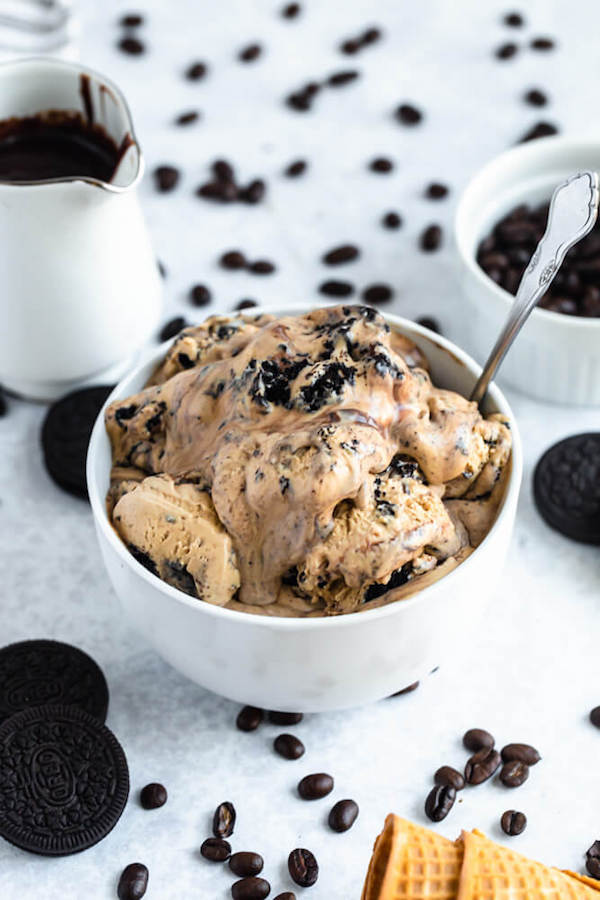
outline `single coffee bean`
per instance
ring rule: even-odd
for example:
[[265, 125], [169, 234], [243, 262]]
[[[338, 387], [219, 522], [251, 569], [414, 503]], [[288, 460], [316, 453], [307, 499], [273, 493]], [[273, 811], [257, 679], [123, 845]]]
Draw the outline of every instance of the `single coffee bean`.
[[527, 822], [525, 814], [515, 810], [506, 810], [501, 817], [501, 825], [502, 829], [507, 835], [514, 836], [521, 834], [525, 829]]
[[[246, 732], [251, 732], [257, 729], [264, 717], [264, 710], [253, 706], [244, 706], [238, 714], [236, 721], [236, 727], [240, 730]], [[246, 307], [241, 307], [238, 303], [237, 308], [248, 308]]]
[[467, 762], [465, 768], [465, 780], [472, 785], [479, 785], [493, 776], [501, 764], [501, 758], [499, 753], [494, 749], [490, 747], [486, 747], [476, 752]]
[[318, 878], [319, 869], [317, 861], [312, 852], [303, 848], [297, 848], [290, 853], [288, 859], [288, 869], [290, 876], [295, 883], [302, 887], [309, 887], [315, 884]]
[[197, 284], [190, 287], [189, 296], [190, 302], [197, 307], [202, 307], [208, 305], [212, 298], [211, 292], [208, 287], [203, 284]]
[[390, 211], [384, 215], [382, 219], [382, 223], [383, 227], [391, 230], [395, 230], [399, 228], [402, 224], [402, 220], [400, 216], [395, 211]]
[[145, 895], [148, 884], [149, 871], [147, 867], [140, 863], [132, 863], [125, 868], [122, 873], [118, 882], [117, 893], [119, 900], [140, 900]]
[[301, 722], [303, 718], [303, 714], [290, 712], [268, 711], [268, 718], [271, 723], [284, 726], [297, 724]]
[[181, 330], [187, 326], [187, 322], [182, 316], [178, 316], [167, 321], [159, 333], [159, 341], [162, 342], [170, 339], [177, 335]]
[[586, 852], [586, 868], [589, 874], [594, 878], [600, 879], [600, 841], [596, 840]]
[[287, 19], [292, 19], [297, 17], [301, 11], [301, 7], [299, 3], [294, 2], [286, 4], [281, 11], [281, 16]]
[[535, 50], [542, 51], [548, 51], [554, 49], [555, 43], [553, 39], [548, 37], [539, 37], [531, 40], [530, 47]]
[[261, 55], [262, 49], [260, 45], [256, 43], [249, 45], [245, 47], [240, 51], [238, 55], [238, 59], [243, 62], [250, 62], [254, 61]]
[[442, 241], [442, 230], [440, 226], [436, 224], [432, 224], [422, 231], [419, 241], [421, 249], [426, 252], [433, 252], [439, 249]]
[[476, 752], [485, 748], [492, 748], [495, 744], [495, 739], [489, 732], [483, 729], [475, 728], [466, 731], [462, 738], [463, 746], [468, 750], [472, 752]]
[[235, 179], [235, 173], [232, 165], [227, 161], [223, 159], [217, 159], [211, 164], [211, 169], [217, 180], [223, 182], [233, 182]]
[[512, 743], [505, 746], [501, 751], [501, 756], [504, 763], [509, 762], [514, 760], [522, 762], [528, 766], [532, 766], [536, 764], [540, 761], [541, 757], [539, 753], [533, 746], [522, 743]]
[[422, 121], [423, 113], [418, 108], [411, 104], [407, 103], [403, 103], [396, 108], [395, 115], [398, 121], [405, 125], [413, 126], [418, 124]]
[[448, 187], [442, 183], [432, 182], [427, 187], [425, 191], [425, 196], [429, 199], [435, 199], [433, 200], [444, 199], [448, 195], [449, 191]]
[[319, 284], [319, 292], [326, 296], [339, 297], [345, 297], [351, 295], [354, 291], [354, 286], [351, 282], [336, 280], [328, 280]]
[[136, 38], [131, 36], [125, 36], [118, 42], [118, 46], [121, 51], [129, 55], [140, 55], [144, 53], [146, 48], [143, 42]]
[[519, 13], [514, 12], [506, 14], [503, 18], [503, 22], [506, 26], [511, 27], [522, 27], [524, 24], [524, 20], [523, 16]]
[[311, 105], [311, 98], [303, 92], [294, 92], [286, 97], [285, 101], [288, 106], [296, 111], [304, 112], [309, 110]]
[[428, 818], [434, 822], [439, 822], [446, 818], [453, 806], [456, 798], [456, 790], [451, 785], [445, 784], [438, 784], [432, 788], [425, 801], [425, 812]]
[[527, 142], [527, 141], [554, 135], [558, 133], [558, 128], [551, 123], [543, 121], [537, 123], [531, 128], [519, 139], [519, 143]]
[[320, 799], [328, 795], [333, 789], [334, 785], [334, 781], [333, 777], [326, 773], [315, 773], [305, 776], [298, 784], [298, 792], [301, 798], [305, 800], [315, 800]]
[[290, 734], [280, 734], [275, 739], [273, 745], [275, 751], [282, 757], [289, 760], [295, 760], [299, 758], [304, 754], [305, 750], [304, 744], [297, 738]]
[[524, 99], [527, 104], [540, 107], [546, 105], [548, 101], [546, 96], [541, 90], [537, 89], [531, 89], [524, 94]]
[[356, 802], [351, 799], [345, 799], [337, 802], [332, 808], [328, 817], [328, 823], [330, 828], [335, 832], [342, 833], [350, 829], [358, 817], [359, 812], [359, 808]]
[[229, 858], [229, 867], [232, 872], [240, 877], [256, 876], [261, 872], [264, 866], [264, 862], [263, 858], [260, 854], [253, 852], [236, 852]]
[[249, 271], [255, 274], [264, 275], [272, 274], [276, 269], [275, 264], [267, 260], [261, 260], [263, 259], [250, 263], [247, 267]]
[[296, 160], [289, 164], [284, 171], [285, 176], [294, 178], [300, 176], [306, 171], [307, 165], [306, 161], [302, 160]]
[[254, 877], [248, 877], [234, 883], [231, 888], [231, 893], [233, 900], [264, 900], [270, 892], [270, 886], [269, 882], [262, 878]]
[[216, 809], [213, 818], [213, 833], [215, 837], [225, 838], [229, 837], [233, 834], [236, 818], [236, 812], [232, 803], [228, 801], [221, 803]]
[[245, 268], [247, 264], [245, 256], [240, 251], [235, 250], [231, 251], [228, 251], [222, 254], [219, 260], [219, 265], [223, 268], [230, 270], [237, 270]]
[[505, 763], [501, 770], [500, 779], [505, 786], [512, 788], [521, 786], [527, 779], [529, 775], [529, 767], [522, 761], [516, 759]]
[[241, 201], [251, 205], [261, 202], [264, 197], [266, 190], [265, 182], [261, 179], [254, 179], [244, 188], [240, 189], [239, 194], [239, 198]]
[[5, 393], [2, 387], [0, 385], [0, 418], [6, 415], [8, 409], [8, 405], [6, 399]]
[[434, 779], [435, 784], [442, 786], [447, 785], [452, 787], [455, 791], [459, 791], [463, 789], [465, 785], [465, 781], [462, 773], [450, 766], [445, 765], [441, 767], [435, 772]]
[[143, 16], [140, 14], [129, 13], [124, 15], [120, 18], [119, 23], [122, 27], [127, 28], [133, 28], [141, 26], [144, 22]]
[[169, 165], [162, 165], [155, 168], [154, 173], [154, 177], [156, 188], [159, 192], [171, 192], [177, 185], [180, 177], [180, 173], [178, 169]]
[[168, 271], [166, 267], [162, 261], [161, 260], [157, 260], [157, 266], [160, 274], [163, 279], [167, 277], [168, 275]]
[[375, 27], [371, 27], [365, 31], [361, 37], [361, 42], [366, 45], [368, 45], [376, 42], [381, 39], [382, 34], [381, 29]]
[[198, 61], [189, 65], [185, 72], [185, 77], [189, 80], [194, 81], [203, 79], [207, 75], [208, 67], [204, 62]]
[[337, 265], [342, 264], [356, 260], [360, 254], [359, 248], [354, 245], [348, 244], [344, 244], [332, 249], [323, 255], [322, 262], [328, 265]]
[[597, 706], [590, 711], [589, 716], [590, 721], [595, 727], [600, 729], [600, 706]]
[[221, 838], [212, 837], [205, 840], [201, 846], [200, 851], [201, 855], [208, 860], [215, 862], [224, 862], [231, 856], [231, 846], [228, 841]]
[[518, 50], [517, 45], [511, 42], [507, 42], [499, 46], [495, 51], [495, 55], [497, 59], [502, 60], [506, 60], [511, 58], [515, 56]]
[[393, 161], [385, 157], [377, 157], [369, 162], [369, 169], [374, 172], [379, 173], [388, 173], [392, 171], [394, 167]]
[[400, 690], [389, 696], [392, 697], [401, 696], [410, 693], [414, 691], [419, 687], [420, 683], [421, 682], [417, 681]]
[[434, 333], [441, 334], [441, 328], [438, 321], [434, 318], [425, 316], [426, 317], [421, 317], [416, 320], [417, 324], [418, 324], [434, 332]]
[[365, 288], [362, 293], [363, 300], [368, 304], [376, 304], [388, 302], [394, 297], [394, 291], [388, 284], [374, 284]]
[[240, 311], [251, 308], [255, 307], [258, 305], [257, 301], [250, 298], [244, 298], [239, 301], [235, 306], [235, 310]]
[[147, 810], [159, 808], [163, 806], [167, 801], [167, 792], [164, 786], [159, 783], [149, 783], [140, 791], [140, 801], [143, 808]]
[[194, 110], [190, 110], [181, 114], [176, 117], [175, 124], [182, 126], [192, 124], [198, 120], [200, 116], [199, 112]]
[[343, 53], [347, 55], [354, 55], [361, 49], [361, 45], [359, 41], [352, 39], [348, 39], [341, 44], [339, 49]]
[[274, 899], [275, 900], [296, 900], [296, 896], [294, 893], [286, 891], [277, 895]]
[[327, 79], [327, 84], [332, 87], [343, 86], [355, 80], [360, 76], [360, 72], [356, 70], [343, 70], [345, 71], [340, 71], [333, 74]]

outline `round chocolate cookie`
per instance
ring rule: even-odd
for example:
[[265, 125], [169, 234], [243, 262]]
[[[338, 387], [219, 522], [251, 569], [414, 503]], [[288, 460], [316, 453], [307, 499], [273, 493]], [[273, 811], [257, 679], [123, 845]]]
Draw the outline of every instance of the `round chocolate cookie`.
[[0, 650], [0, 723], [20, 711], [50, 703], [76, 706], [93, 716], [101, 723], [105, 721], [108, 709], [109, 695], [106, 680], [98, 665], [84, 652], [68, 644], [49, 640], [31, 640], [8, 645]]
[[85, 469], [88, 444], [94, 423], [113, 386], [95, 386], [72, 392], [51, 405], [46, 414], [42, 427], [41, 438], [46, 468], [52, 479], [63, 489], [74, 495], [87, 498], [86, 474]]
[[534, 473], [534, 499], [539, 512], [549, 525], [572, 539], [588, 544], [600, 544], [600, 431], [571, 436], [550, 447], [539, 460]]
[[112, 732], [77, 707], [45, 705], [18, 713], [0, 725], [0, 836], [24, 850], [48, 856], [68, 855], [87, 849], [105, 837], [116, 824], [124, 809], [129, 794], [129, 774], [124, 752]]

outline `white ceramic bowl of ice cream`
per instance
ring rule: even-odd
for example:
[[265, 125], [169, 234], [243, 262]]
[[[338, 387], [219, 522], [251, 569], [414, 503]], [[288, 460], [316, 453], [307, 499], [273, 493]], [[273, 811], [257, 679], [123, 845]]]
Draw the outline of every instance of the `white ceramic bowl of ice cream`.
[[[522, 456], [519, 436], [510, 407], [500, 390], [493, 384], [488, 395], [486, 412], [501, 412], [509, 418], [514, 432], [511, 468], [496, 520], [480, 546], [456, 569], [412, 597], [370, 610], [334, 617], [286, 618], [256, 615], [218, 607], [191, 597], [154, 576], [131, 555], [109, 522], [105, 502], [111, 467], [111, 449], [102, 413], [96, 422], [90, 442], [87, 471], [89, 493], [102, 554], [113, 586], [131, 623], [167, 662], [195, 683], [233, 700], [270, 709], [315, 712], [349, 707], [380, 699], [423, 677], [449, 654], [468, 652], [468, 644], [489, 603], [510, 543], [522, 473]], [[428, 358], [434, 383], [468, 395], [481, 368], [453, 343], [407, 320], [387, 315], [391, 327], [412, 339]], [[117, 386], [106, 403], [125, 398], [141, 389], [167, 350], [163, 344]], [[305, 312], [306, 308], [267, 311], [282, 314]]]

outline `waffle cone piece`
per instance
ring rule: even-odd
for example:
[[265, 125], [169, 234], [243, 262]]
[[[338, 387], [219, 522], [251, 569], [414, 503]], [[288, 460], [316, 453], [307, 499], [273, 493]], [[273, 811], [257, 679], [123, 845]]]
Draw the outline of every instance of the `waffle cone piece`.
[[382, 832], [376, 840], [363, 891], [362, 900], [480, 900], [599, 900], [600, 884], [590, 879], [553, 868], [529, 859], [488, 839], [478, 831], [464, 832], [455, 843], [430, 830], [389, 814]]

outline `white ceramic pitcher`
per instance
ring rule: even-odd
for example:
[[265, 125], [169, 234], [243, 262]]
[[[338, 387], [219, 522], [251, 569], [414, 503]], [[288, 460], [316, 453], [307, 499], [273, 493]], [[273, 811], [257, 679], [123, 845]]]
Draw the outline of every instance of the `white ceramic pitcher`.
[[123, 152], [110, 184], [91, 177], [49, 179], [16, 183], [0, 181], [0, 384], [24, 396], [44, 400], [53, 399], [84, 383], [115, 380], [156, 327], [160, 313], [160, 278], [135, 190], [143, 174], [143, 160], [125, 99], [117, 87], [106, 78], [80, 65], [49, 58], [35, 58], [0, 64], [0, 120], [31, 115], [50, 109], [77, 111], [102, 126]]

